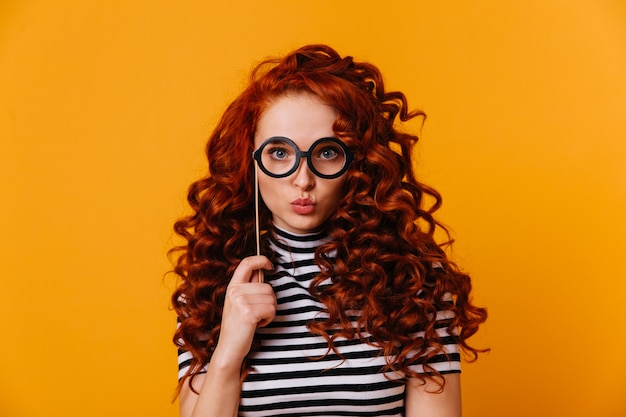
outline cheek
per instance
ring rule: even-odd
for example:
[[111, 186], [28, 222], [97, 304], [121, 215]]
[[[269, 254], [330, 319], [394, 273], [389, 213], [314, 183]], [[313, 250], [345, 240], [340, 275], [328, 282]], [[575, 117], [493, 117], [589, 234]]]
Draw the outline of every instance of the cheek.
[[259, 186], [259, 193], [261, 197], [266, 204], [272, 201], [272, 196], [275, 196], [277, 194], [278, 184], [276, 184], [276, 179], [273, 179], [266, 176], [261, 175], [258, 180]]
[[345, 192], [344, 193], [344, 188], [346, 181], [345, 177], [340, 180], [334, 183], [328, 189], [329, 197], [336, 205], [340, 202], [344, 196]]

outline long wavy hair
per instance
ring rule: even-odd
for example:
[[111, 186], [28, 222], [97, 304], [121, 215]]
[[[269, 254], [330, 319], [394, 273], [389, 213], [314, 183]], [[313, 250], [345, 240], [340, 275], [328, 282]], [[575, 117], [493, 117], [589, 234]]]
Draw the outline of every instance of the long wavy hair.
[[[441, 376], [427, 364], [428, 359], [443, 352], [443, 344], [435, 329], [436, 311], [450, 309], [455, 317], [447, 322], [448, 330], [472, 361], [480, 351], [467, 343], [487, 317], [486, 310], [471, 303], [471, 279], [446, 256], [444, 247], [452, 241], [436, 242], [436, 230], [448, 231], [432, 216], [441, 206], [441, 196], [436, 190], [418, 181], [413, 170], [412, 150], [418, 139], [416, 135], [400, 131], [397, 125], [417, 117], [426, 117], [422, 111], [409, 111], [405, 95], [398, 91], [386, 92], [380, 71], [372, 64], [354, 61], [350, 56], [343, 57], [326, 45], [307, 45], [279, 59], [265, 60], [252, 71], [248, 86], [227, 108], [207, 143], [208, 174], [190, 185], [187, 199], [193, 214], [176, 221], [174, 229], [187, 243], [170, 251], [175, 257], [174, 271], [181, 279], [171, 299], [180, 322], [174, 336], [174, 343], [193, 354], [192, 366], [183, 380], [197, 374], [210, 359], [218, 340], [226, 289], [233, 272], [242, 259], [255, 253], [253, 168], [251, 155], [258, 120], [271, 101], [286, 94], [311, 93], [338, 110], [338, 116], [333, 127], [334, 133], [354, 151], [355, 158], [348, 172], [343, 196], [338, 209], [326, 223], [331, 240], [317, 249], [316, 260], [322, 271], [313, 281], [310, 291], [326, 308], [328, 319], [309, 323], [310, 332], [324, 336], [331, 352], [337, 337], [364, 337], [364, 332], [369, 333], [388, 358], [387, 369], [403, 372], [407, 377], [433, 378], [443, 384]], [[264, 233], [271, 229], [271, 212], [261, 203], [260, 226]], [[416, 363], [425, 364], [426, 375], [418, 375], [409, 368]], [[242, 376], [251, 370], [247, 362], [243, 361]], [[423, 337], [414, 337], [417, 328], [425, 333]], [[356, 327], [351, 312], [358, 311]], [[320, 285], [329, 277], [333, 285]], [[334, 260], [327, 255], [336, 252]]]

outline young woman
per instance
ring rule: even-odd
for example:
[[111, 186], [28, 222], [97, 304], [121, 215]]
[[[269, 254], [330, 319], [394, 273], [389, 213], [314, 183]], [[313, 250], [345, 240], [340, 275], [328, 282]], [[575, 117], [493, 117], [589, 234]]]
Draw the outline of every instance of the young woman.
[[181, 416], [460, 416], [460, 350], [475, 358], [478, 351], [466, 342], [486, 319], [486, 310], [470, 303], [471, 280], [450, 261], [433, 235], [441, 226], [432, 216], [442, 203], [439, 193], [415, 179], [411, 154], [418, 137], [401, 131], [396, 124], [424, 114], [408, 111], [405, 96], [400, 92], [386, 92], [380, 71], [372, 64], [356, 62], [323, 45], [308, 45], [279, 59], [265, 61], [253, 71], [248, 88], [228, 107], [206, 146], [210, 173], [190, 186], [188, 200], [194, 213], [176, 222], [175, 229], [188, 243], [172, 250], [178, 254], [175, 271], [182, 279], [171, 300], [180, 320], [173, 340], [179, 348], [179, 385]]

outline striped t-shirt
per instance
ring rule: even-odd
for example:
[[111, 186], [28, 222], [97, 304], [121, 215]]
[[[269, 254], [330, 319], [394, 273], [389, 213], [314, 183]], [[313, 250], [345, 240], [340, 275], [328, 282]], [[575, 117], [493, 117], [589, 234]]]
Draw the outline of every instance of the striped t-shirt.
[[[327, 356], [328, 344], [323, 337], [312, 334], [307, 328], [307, 323], [323, 316], [323, 305], [312, 297], [309, 291], [310, 282], [320, 271], [314, 260], [314, 254], [317, 247], [328, 240], [327, 235], [317, 234], [294, 235], [276, 228], [269, 244], [276, 254], [273, 273], [265, 275], [265, 281], [271, 284], [277, 297], [277, 311], [275, 319], [266, 327], [256, 330], [262, 345], [251, 357], [252, 370], [243, 383], [240, 402], [239, 416], [402, 416], [404, 412], [404, 397], [405, 385], [399, 381], [401, 375], [389, 372], [385, 375], [381, 370], [386, 364], [384, 356], [380, 355], [380, 348], [363, 342], [357, 338], [350, 340], [336, 338], [334, 345], [344, 358], [339, 357], [331, 351]], [[443, 355], [435, 356], [428, 364], [442, 374], [460, 372], [460, 358], [458, 347], [447, 333], [444, 325], [438, 330], [448, 356]], [[191, 358], [189, 352], [179, 351], [179, 378], [188, 371]], [[451, 317], [451, 311], [439, 311], [437, 320], [444, 320]], [[422, 365], [415, 365], [412, 369], [419, 373], [423, 373]]]

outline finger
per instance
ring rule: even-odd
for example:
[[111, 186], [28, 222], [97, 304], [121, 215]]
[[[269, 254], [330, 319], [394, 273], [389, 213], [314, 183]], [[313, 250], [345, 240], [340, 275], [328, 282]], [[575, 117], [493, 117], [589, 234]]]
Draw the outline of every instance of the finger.
[[273, 321], [276, 313], [276, 305], [266, 304], [261, 308], [260, 315], [260, 319], [257, 323], [257, 327], [264, 327]]
[[235, 270], [230, 282], [234, 284], [245, 283], [258, 280], [257, 274], [252, 272], [263, 269], [268, 270], [273, 269], [273, 266], [267, 257], [261, 255], [245, 257]]
[[248, 323], [256, 327], [261, 322], [268, 323], [274, 318], [276, 307], [276, 298], [271, 287], [267, 284], [249, 283], [251, 284], [239, 284], [230, 288], [227, 294], [227, 298], [224, 317], [226, 317], [239, 323], [237, 326], [238, 330], [242, 328], [241, 324]]

